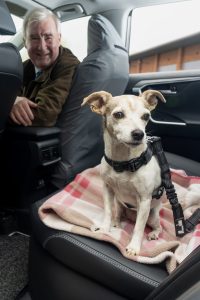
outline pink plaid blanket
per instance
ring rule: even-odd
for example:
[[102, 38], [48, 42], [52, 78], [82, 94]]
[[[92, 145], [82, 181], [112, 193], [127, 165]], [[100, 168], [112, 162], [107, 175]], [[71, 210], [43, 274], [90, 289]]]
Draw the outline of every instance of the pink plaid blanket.
[[[121, 228], [112, 227], [109, 233], [92, 232], [91, 226], [101, 224], [104, 212], [103, 208], [102, 191], [102, 181], [99, 171], [99, 166], [96, 167], [88, 169], [77, 175], [76, 178], [61, 191], [48, 199], [39, 209], [39, 215], [43, 223], [52, 228], [58, 229], [93, 238], [106, 241], [115, 245], [119, 250], [123, 256], [127, 257], [125, 249], [131, 237], [134, 226], [135, 212], [131, 210], [127, 210], [127, 214], [122, 219], [121, 224]], [[156, 264], [165, 261], [167, 269], [169, 273], [175, 269], [179, 263], [200, 244], [200, 225], [197, 225], [194, 231], [181, 238], [175, 237], [174, 223], [170, 205], [164, 193], [162, 197], [162, 208], [160, 212], [160, 216], [161, 224], [163, 229], [158, 240], [149, 241], [145, 238], [150, 229], [146, 227], [143, 239], [142, 248], [139, 256], [128, 257], [128, 258], [141, 263], [152, 264]], [[200, 177], [195, 177], [187, 176], [183, 171], [171, 170], [172, 180], [175, 186], [179, 201], [183, 207], [185, 217], [188, 218], [195, 209], [200, 206]]]

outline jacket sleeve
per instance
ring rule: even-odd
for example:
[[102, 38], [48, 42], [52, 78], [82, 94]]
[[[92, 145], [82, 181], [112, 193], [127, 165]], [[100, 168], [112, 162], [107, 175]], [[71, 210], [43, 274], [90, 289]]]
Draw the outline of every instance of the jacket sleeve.
[[57, 120], [58, 116], [62, 109], [63, 105], [67, 99], [71, 86], [74, 73], [77, 66], [79, 62], [75, 56], [71, 56], [71, 58], [67, 63], [60, 61], [53, 69], [46, 80], [42, 83], [38, 91], [36, 96], [35, 101], [38, 105], [37, 109], [33, 109], [34, 117], [32, 126], [45, 126], [47, 127], [54, 126]]

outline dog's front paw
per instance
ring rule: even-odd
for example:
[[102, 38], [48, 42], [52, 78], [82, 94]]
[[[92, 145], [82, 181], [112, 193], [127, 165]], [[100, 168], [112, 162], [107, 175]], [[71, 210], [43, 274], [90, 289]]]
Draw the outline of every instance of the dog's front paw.
[[128, 256], [134, 256], [139, 255], [140, 251], [140, 246], [138, 245], [134, 245], [134, 247], [131, 243], [129, 244], [128, 244], [126, 248], [126, 252]]
[[156, 229], [158, 230], [154, 230], [150, 232], [147, 236], [147, 238], [149, 241], [152, 240], [157, 240], [159, 237], [159, 235], [161, 231], [160, 229]]

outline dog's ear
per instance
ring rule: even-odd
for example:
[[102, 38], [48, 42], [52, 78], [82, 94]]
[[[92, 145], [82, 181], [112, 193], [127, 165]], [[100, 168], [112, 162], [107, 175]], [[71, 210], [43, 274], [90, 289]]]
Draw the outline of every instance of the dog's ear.
[[166, 100], [164, 97], [159, 91], [155, 90], [147, 90], [143, 92], [141, 96], [144, 100], [145, 104], [145, 107], [151, 111], [151, 110], [155, 109], [156, 106], [158, 102], [158, 98], [159, 99], [163, 102], [164, 102], [165, 104]]
[[82, 103], [81, 106], [85, 105], [87, 103], [90, 107], [92, 111], [98, 114], [104, 115], [105, 113], [105, 106], [108, 101], [112, 98], [112, 95], [110, 93], [103, 91], [98, 91], [100, 92], [95, 92], [91, 94], [87, 97], [84, 98]]

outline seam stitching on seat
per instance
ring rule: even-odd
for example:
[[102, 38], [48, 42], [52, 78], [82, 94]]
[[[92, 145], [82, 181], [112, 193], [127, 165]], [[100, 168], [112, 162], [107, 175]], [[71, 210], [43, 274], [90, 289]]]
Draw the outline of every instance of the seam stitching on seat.
[[116, 267], [127, 273], [132, 276], [145, 282], [152, 286], [157, 287], [159, 286], [159, 283], [138, 273], [123, 265], [110, 258], [104, 254], [103, 254], [81, 242], [74, 239], [66, 234], [58, 233], [59, 234], [55, 234], [47, 238], [43, 243], [43, 247], [46, 248], [47, 243], [54, 238], [59, 238], [61, 237], [66, 239], [74, 244], [79, 246], [88, 252], [102, 258], [103, 259]]

